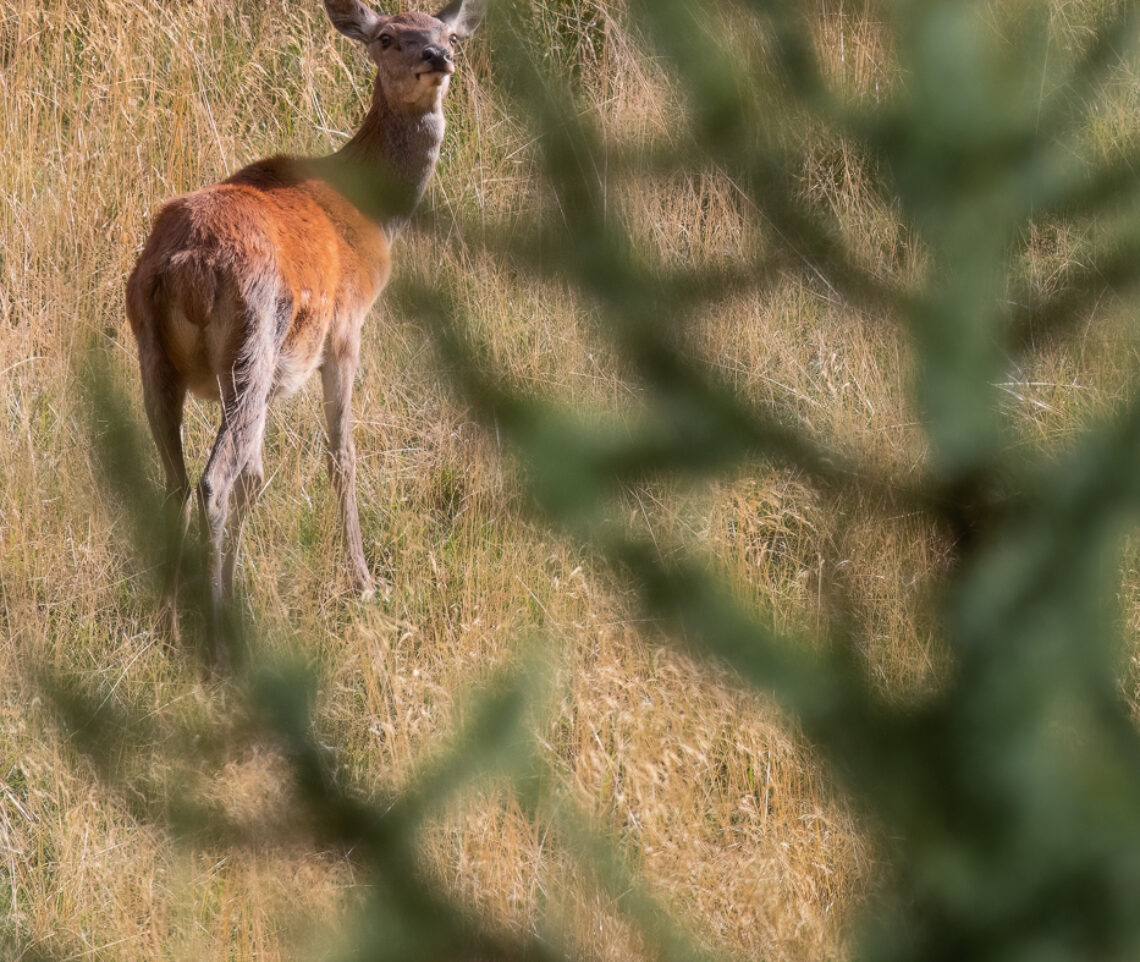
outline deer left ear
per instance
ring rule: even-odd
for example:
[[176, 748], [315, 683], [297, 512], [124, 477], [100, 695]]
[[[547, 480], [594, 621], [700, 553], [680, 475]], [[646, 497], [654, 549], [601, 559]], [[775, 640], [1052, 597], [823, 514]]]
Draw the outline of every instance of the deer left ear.
[[385, 19], [359, 0], [323, 0], [329, 18], [338, 31], [350, 38], [363, 43], [369, 43], [374, 39]]
[[482, 19], [485, 7], [484, 0], [454, 0], [449, 5], [435, 15], [435, 18], [449, 25], [461, 39], [471, 35], [478, 26]]

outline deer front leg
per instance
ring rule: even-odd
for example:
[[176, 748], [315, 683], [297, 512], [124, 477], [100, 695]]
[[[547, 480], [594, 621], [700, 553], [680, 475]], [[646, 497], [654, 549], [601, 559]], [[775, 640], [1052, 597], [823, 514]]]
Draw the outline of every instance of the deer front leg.
[[373, 594], [373, 581], [365, 558], [356, 499], [355, 481], [356, 455], [351, 433], [351, 393], [357, 360], [357, 351], [354, 347], [345, 350], [341, 355], [331, 354], [321, 368], [325, 412], [328, 434], [328, 464], [330, 476], [338, 497], [343, 526], [343, 533], [348, 575], [354, 590], [367, 600]]

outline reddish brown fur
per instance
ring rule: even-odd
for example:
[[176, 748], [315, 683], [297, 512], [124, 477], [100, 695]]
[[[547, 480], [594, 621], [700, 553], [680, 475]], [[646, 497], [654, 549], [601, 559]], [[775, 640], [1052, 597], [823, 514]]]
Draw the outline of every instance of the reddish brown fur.
[[[169, 504], [183, 533], [189, 519], [190, 491], [181, 446], [182, 408], [187, 391], [222, 403], [222, 423], [198, 487], [211, 596], [207, 636], [215, 657], [227, 656], [223, 609], [230, 596], [242, 519], [264, 480], [260, 454], [269, 396], [293, 391], [321, 367], [331, 474], [340, 499], [350, 578], [361, 594], [371, 590], [355, 499], [355, 456], [350, 429], [350, 397], [363, 319], [392, 272], [389, 243], [417, 201], [435, 164], [443, 131], [441, 103], [452, 72], [455, 39], [473, 30], [477, 16], [471, 0], [457, 0], [438, 14], [378, 15], [356, 0], [324, 0], [336, 28], [365, 44], [379, 70], [372, 106], [359, 133], [336, 156], [313, 159], [274, 157], [249, 165], [225, 181], [178, 198], [163, 206], [127, 285], [127, 314], [138, 345], [146, 410], [166, 474]], [[172, 633], [177, 636], [178, 545], [170, 558], [164, 602]], [[233, 514], [228, 513], [231, 491], [236, 493]]]
[[278, 157], [252, 164], [224, 182], [172, 200], [157, 215], [149, 240], [128, 283], [128, 316], [141, 348], [140, 326], [149, 315], [157, 318], [157, 343], [185, 388], [204, 398], [219, 399], [219, 379], [228, 373], [246, 338], [238, 304], [272, 293], [278, 357], [273, 388], [287, 392], [296, 389], [320, 363], [326, 350], [335, 356], [350, 348], [360, 332], [356, 320], [367, 311], [391, 275], [391, 257], [385, 232], [297, 159]]
[[[304, 163], [281, 157], [251, 165], [225, 182], [176, 199], [163, 207], [128, 285], [128, 315], [138, 340], [144, 317], [157, 317], [156, 339], [181, 383], [196, 395], [218, 400], [220, 378], [230, 371], [245, 338], [238, 303], [273, 292], [278, 355], [274, 388], [293, 390], [321, 363], [323, 352], [342, 353], [359, 333], [354, 321], [368, 309], [391, 275], [391, 260], [385, 232], [324, 182], [305, 175]], [[299, 380], [282, 374], [299, 373]]]

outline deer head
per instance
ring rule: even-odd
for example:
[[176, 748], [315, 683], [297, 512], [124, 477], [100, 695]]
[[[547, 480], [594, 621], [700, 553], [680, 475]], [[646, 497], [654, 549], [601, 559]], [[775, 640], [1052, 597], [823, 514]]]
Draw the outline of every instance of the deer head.
[[325, 7], [334, 26], [344, 35], [365, 45], [367, 52], [378, 68], [377, 89], [391, 106], [413, 113], [437, 110], [455, 69], [454, 58], [458, 44], [475, 30], [482, 16], [482, 3], [478, 0], [456, 0], [435, 15], [416, 12], [382, 16], [358, 0], [325, 0]]

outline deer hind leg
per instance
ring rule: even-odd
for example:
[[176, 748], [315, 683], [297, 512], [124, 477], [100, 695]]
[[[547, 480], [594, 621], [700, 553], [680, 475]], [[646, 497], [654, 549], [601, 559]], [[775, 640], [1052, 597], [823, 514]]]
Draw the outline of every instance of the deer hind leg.
[[353, 347], [340, 355], [330, 354], [321, 369], [325, 414], [328, 432], [328, 468], [339, 501], [348, 574], [353, 588], [364, 598], [370, 598], [373, 592], [373, 581], [365, 557], [356, 498], [355, 474], [356, 470], [356, 454], [351, 432], [351, 394], [357, 359], [357, 351]]
[[[206, 582], [207, 655], [216, 663], [225, 665], [231, 658], [233, 577], [242, 523], [250, 505], [260, 488], [262, 479], [261, 450], [273, 370], [272, 353], [264, 352], [241, 359], [221, 385], [222, 415], [220, 428], [198, 486], [198, 496], [206, 561]], [[234, 508], [231, 516], [230, 499], [235, 493]]]
[[244, 524], [249, 511], [257, 501], [264, 483], [264, 473], [262, 461], [262, 438], [260, 435], [254, 443], [249, 458], [238, 476], [233, 493], [233, 506], [228, 521], [228, 528], [223, 563], [223, 595], [228, 598], [233, 598], [234, 576], [238, 558]]
[[186, 390], [177, 373], [144, 330], [140, 337], [140, 361], [145, 408], [165, 476], [165, 495], [160, 549], [162, 557], [163, 584], [160, 614], [160, 624], [170, 642], [176, 644], [180, 637], [177, 597], [184, 540], [189, 525], [191, 506], [191, 490], [184, 461], [182, 441], [183, 412]]

